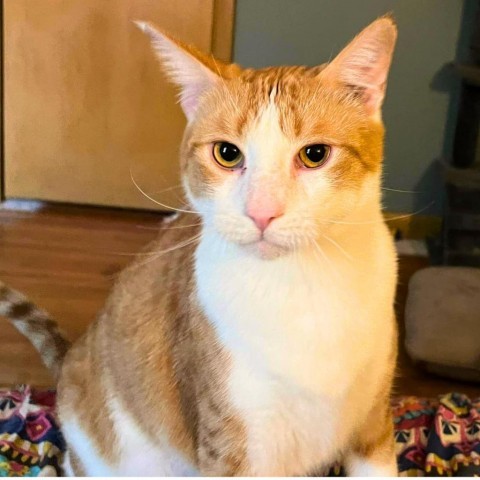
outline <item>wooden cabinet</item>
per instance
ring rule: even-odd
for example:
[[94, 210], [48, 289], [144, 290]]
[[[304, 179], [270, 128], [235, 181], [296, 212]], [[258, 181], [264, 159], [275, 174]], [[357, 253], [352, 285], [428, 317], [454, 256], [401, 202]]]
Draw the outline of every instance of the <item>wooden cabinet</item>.
[[35, 199], [82, 204], [90, 204], [152, 209], [161, 208], [145, 198], [132, 183], [131, 174], [145, 192], [165, 203], [178, 205], [178, 148], [185, 122], [183, 115], [175, 100], [175, 90], [164, 79], [148, 40], [131, 21], [138, 19], [150, 21], [182, 40], [194, 44], [204, 51], [213, 52], [225, 61], [230, 57], [234, 7], [233, 0], [4, 0], [4, 197]]

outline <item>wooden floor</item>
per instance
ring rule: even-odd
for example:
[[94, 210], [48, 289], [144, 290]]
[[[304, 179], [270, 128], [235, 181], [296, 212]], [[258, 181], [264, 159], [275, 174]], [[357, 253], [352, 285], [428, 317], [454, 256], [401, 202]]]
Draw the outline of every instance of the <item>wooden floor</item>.
[[[92, 208], [57, 206], [47, 206], [37, 212], [0, 209], [0, 279], [25, 293], [37, 303], [52, 313], [72, 340], [81, 335], [100, 309], [117, 274], [131, 259], [133, 254], [156, 236], [156, 230], [162, 219], [162, 214]], [[42, 366], [34, 348], [4, 319], [0, 317], [0, 386], [8, 386], [20, 383], [28, 383], [39, 386], [52, 386], [52, 379]], [[409, 360], [403, 348], [401, 348], [395, 394], [430, 396], [450, 391], [459, 391], [474, 396], [480, 396], [480, 388], [475, 385], [436, 378], [417, 369]], [[400, 279], [396, 304], [401, 333], [403, 322], [403, 312], [409, 278], [417, 270], [427, 265], [425, 259], [414, 257], [402, 257], [400, 263]]]

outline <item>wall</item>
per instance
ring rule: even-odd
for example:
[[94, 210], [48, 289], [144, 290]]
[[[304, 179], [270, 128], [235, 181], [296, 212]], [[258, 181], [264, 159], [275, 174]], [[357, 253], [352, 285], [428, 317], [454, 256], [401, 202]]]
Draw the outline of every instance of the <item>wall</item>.
[[385, 188], [411, 191], [407, 192], [384, 191], [386, 210], [404, 212], [441, 213], [443, 190], [438, 159], [450, 155], [456, 117], [460, 81], [447, 64], [456, 58], [465, 56], [469, 39], [468, 27], [460, 36], [461, 24], [469, 24], [475, 11], [475, 0], [237, 0], [234, 60], [242, 65], [255, 67], [283, 64], [301, 64], [312, 65], [325, 62], [339, 51], [357, 33], [374, 19], [387, 12], [393, 12], [399, 27], [399, 39], [390, 76], [387, 99], [384, 106], [384, 119], [387, 126], [385, 179]]

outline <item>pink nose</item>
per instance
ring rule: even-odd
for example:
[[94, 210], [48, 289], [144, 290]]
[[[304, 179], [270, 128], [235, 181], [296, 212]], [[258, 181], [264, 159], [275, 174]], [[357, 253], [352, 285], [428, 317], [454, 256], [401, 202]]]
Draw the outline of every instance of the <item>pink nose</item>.
[[254, 189], [247, 201], [245, 214], [251, 218], [259, 230], [263, 233], [268, 227], [272, 221], [284, 214], [285, 209], [285, 205], [281, 198], [275, 193], [261, 188], [259, 189]]
[[257, 227], [261, 232], [265, 231], [272, 221], [281, 216], [284, 212], [279, 209], [275, 208], [249, 208], [247, 211], [247, 215], [253, 220]]
[[266, 230], [266, 229], [273, 220], [278, 217], [261, 217], [263, 216], [258, 217], [250, 216], [250, 217], [254, 222], [256, 225], [262, 232]]

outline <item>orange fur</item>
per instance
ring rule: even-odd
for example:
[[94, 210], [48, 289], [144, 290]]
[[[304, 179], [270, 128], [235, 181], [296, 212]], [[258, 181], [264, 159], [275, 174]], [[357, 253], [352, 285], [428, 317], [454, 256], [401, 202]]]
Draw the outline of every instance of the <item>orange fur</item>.
[[[144, 23], [139, 26], [150, 35], [170, 78], [181, 87], [181, 103], [189, 120], [180, 151], [182, 177], [192, 209], [198, 209], [199, 216], [184, 216], [161, 231], [158, 239], [121, 275], [104, 309], [85, 335], [66, 355], [58, 387], [58, 409], [68, 445], [69, 472], [76, 474], [137, 474], [180, 475], [191, 470], [204, 475], [305, 475], [343, 455], [350, 474], [391, 474], [395, 472], [392, 427], [388, 405], [396, 355], [396, 333], [393, 310], [396, 270], [394, 247], [381, 217], [379, 184], [382, 166], [384, 129], [379, 114], [397, 31], [391, 18], [385, 16], [366, 28], [331, 64], [314, 67], [274, 67], [257, 70], [222, 64]], [[245, 165], [239, 170], [220, 168], [211, 154], [215, 142], [232, 142], [245, 154]], [[260, 206], [263, 198], [282, 208], [264, 232], [259, 232], [246, 210], [252, 195]], [[299, 164], [298, 153], [305, 146], [319, 143], [331, 146], [331, 156], [322, 167], [308, 171]]]

